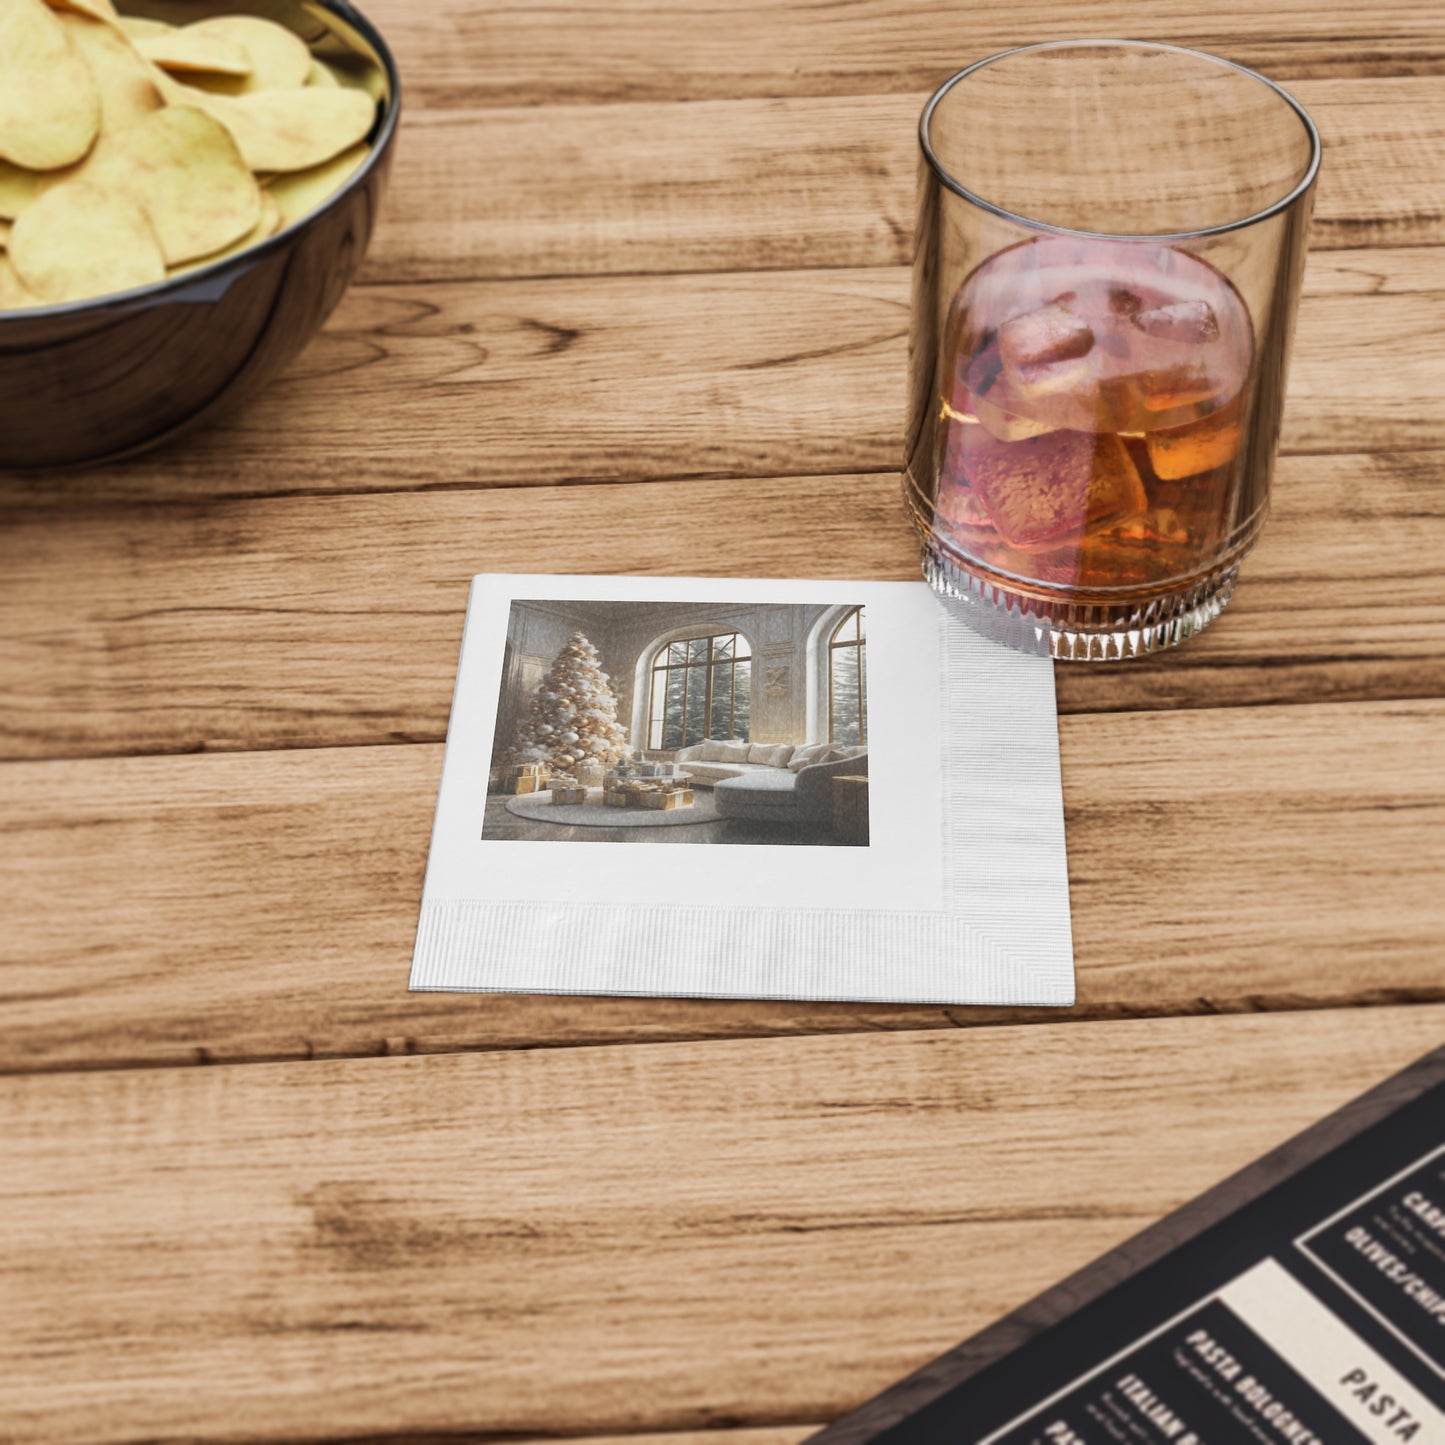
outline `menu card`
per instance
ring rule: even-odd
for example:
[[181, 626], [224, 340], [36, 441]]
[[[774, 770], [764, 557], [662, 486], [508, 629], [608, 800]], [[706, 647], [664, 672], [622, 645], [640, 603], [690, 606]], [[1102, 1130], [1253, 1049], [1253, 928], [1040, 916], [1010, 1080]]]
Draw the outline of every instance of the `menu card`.
[[1445, 1443], [1445, 1054], [1444, 1047], [815, 1437], [818, 1445], [884, 1440], [890, 1445], [1112, 1445], [1392, 1445]]

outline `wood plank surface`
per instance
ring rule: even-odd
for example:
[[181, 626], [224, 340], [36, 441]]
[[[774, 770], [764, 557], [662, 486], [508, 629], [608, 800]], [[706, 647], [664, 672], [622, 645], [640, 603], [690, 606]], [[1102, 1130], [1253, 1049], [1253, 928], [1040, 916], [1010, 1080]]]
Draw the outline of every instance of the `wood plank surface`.
[[[548, 1046], [612, 1041], [891, 1029], [945, 1029], [1025, 1016], [1009, 1010], [406, 993], [405, 989], [442, 750], [429, 746], [7, 765], [0, 854], [9, 935], [0, 974], [7, 1026], [0, 1034], [0, 1068], [8, 1071]], [[1072, 1014], [1038, 1009], [1032, 1019], [1300, 1009], [1445, 999], [1439, 944], [1439, 839], [1445, 823], [1445, 700], [1097, 716], [1062, 720], [1061, 739], [1079, 1002]]]
[[[860, 0], [824, 7], [772, 4], [757, 0], [721, 7], [712, 0], [632, 0], [624, 5], [588, 0], [569, 6], [565, 26], [548, 6], [479, 6], [466, 0], [438, 0], [420, 9], [407, 0], [371, 0], [364, 8], [393, 42], [413, 100], [424, 106], [528, 105], [556, 110], [579, 103], [811, 95], [835, 96], [931, 89], [955, 69], [1009, 46], [1074, 36], [1133, 36], [1139, 31], [1139, 10], [1124, 0], [1091, 0], [1087, 7], [1059, 0], [1020, 7], [1005, 0], [983, 0], [964, 9], [941, 0]], [[1149, 9], [1148, 38], [1200, 47], [1283, 79], [1324, 75], [1431, 76], [1445, 69], [1445, 28], [1438, 7], [1427, 0], [1390, 0], [1365, 9], [1298, 0], [1262, 7], [1238, 0], [1209, 5], [1168, 0]]]
[[0, 1417], [25, 1441], [323, 1440], [449, 1432], [482, 1437], [804, 1424], [833, 1417], [1425, 1052], [1445, 1032], [1445, 1007], [1270, 1017], [1141, 1021], [937, 1034], [879, 1035], [10, 1079], [0, 1083], [7, 1249], [0, 1258]]
[[0, 480], [0, 1219], [0, 1437], [30, 1442], [532, 1442], [790, 1445], [1445, 1039], [1440, 887], [1445, 815], [1445, 332], [1445, 14], [1435, 2], [1156, 5], [1150, 34], [1212, 50], [1284, 80], [1319, 122], [1326, 145], [1271, 523], [1226, 617], [1183, 650], [1126, 667], [1057, 672], [1079, 1004], [1067, 1012], [405, 992], [469, 576], [481, 570], [916, 578], [917, 548], [898, 500], [919, 108], [958, 65], [1029, 40], [1138, 31], [1137, 6], [928, 0], [580, 0], [572, 6], [362, 0], [398, 50], [407, 98], [391, 192], [360, 283], [291, 370], [241, 411], [155, 454], [104, 467]]
[[[861, 475], [218, 502], [154, 507], [100, 504], [13, 511], [0, 531], [0, 605], [8, 622], [0, 641], [0, 757], [22, 758], [431, 741], [444, 739], [469, 579], [477, 570], [917, 578], [917, 544], [904, 516], [896, 474]], [[1445, 552], [1445, 452], [1285, 457], [1279, 465], [1273, 516], [1226, 616], [1186, 648], [1120, 667], [1057, 669], [1060, 710], [1071, 712], [1441, 695], [1445, 690], [1445, 576], [1433, 560]]]
[[[407, 114], [390, 192], [363, 276], [385, 281], [877, 266], [911, 261], [918, 163], [917, 121], [928, 92], [905, 94], [493, 109], [423, 109]], [[1440, 77], [1391, 80], [1305, 79], [1291, 85], [1320, 127], [1324, 151], [1310, 243], [1317, 249], [1438, 244], [1445, 239], [1445, 114]]]
[[[283, 378], [230, 417], [157, 453], [110, 466], [68, 472], [0, 475], [0, 525], [11, 509], [141, 500], [192, 502], [215, 498], [721, 477], [818, 475], [896, 469], [901, 462], [909, 282], [905, 268], [362, 287], [351, 291], [327, 329]], [[1291, 369], [1282, 452], [1386, 452], [1439, 448], [1445, 440], [1435, 403], [1445, 385], [1445, 355], [1435, 317], [1445, 282], [1445, 249], [1331, 253], [1317, 290], [1309, 273]]]

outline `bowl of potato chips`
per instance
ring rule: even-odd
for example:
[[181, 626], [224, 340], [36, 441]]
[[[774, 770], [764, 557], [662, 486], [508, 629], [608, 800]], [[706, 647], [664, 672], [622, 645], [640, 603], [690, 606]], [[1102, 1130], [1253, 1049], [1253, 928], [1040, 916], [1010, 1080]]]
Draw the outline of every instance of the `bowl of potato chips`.
[[337, 304], [365, 254], [384, 186], [399, 112], [399, 84], [392, 56], [374, 28], [344, 0], [86, 0], [0, 0], [0, 468], [71, 465], [124, 455], [157, 444], [260, 386], [302, 350]]

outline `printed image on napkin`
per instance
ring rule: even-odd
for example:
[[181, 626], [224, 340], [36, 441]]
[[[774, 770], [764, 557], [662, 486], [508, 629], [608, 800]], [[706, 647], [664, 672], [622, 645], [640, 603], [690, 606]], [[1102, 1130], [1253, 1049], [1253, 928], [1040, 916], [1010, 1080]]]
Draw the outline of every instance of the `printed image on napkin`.
[[473, 579], [413, 962], [411, 989], [1031, 1005], [1072, 1004], [1073, 971], [1052, 664], [982, 640], [946, 615], [923, 583], [488, 575]]

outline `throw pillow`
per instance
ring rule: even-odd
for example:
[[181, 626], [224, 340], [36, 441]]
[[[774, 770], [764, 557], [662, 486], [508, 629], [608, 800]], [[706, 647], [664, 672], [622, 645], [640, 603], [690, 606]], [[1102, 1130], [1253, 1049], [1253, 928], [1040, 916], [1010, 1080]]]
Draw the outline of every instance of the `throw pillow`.
[[769, 749], [769, 756], [766, 760], [770, 766], [781, 768], [786, 767], [789, 763], [794, 751], [794, 745], [788, 744], [778, 744]]
[[791, 771], [795, 773], [817, 760], [818, 754], [828, 749], [829, 745], [825, 743], [800, 746], [795, 749], [787, 765]]
[[750, 753], [750, 744], [745, 740], [724, 740], [719, 745], [722, 751], [721, 761], [729, 763], [745, 763], [749, 761]]
[[769, 764], [774, 749], [770, 745], [759, 743], [753, 743], [749, 746], [747, 761], [754, 764]]
[[698, 754], [698, 760], [708, 762], [719, 762], [724, 761], [723, 744], [720, 740], [706, 739], [700, 745], [700, 750]]

